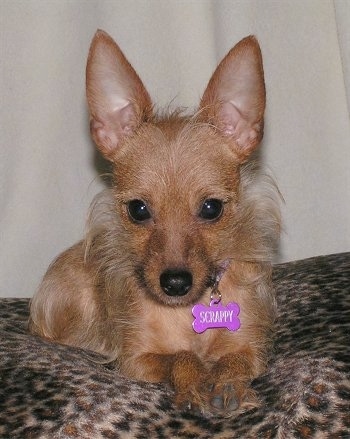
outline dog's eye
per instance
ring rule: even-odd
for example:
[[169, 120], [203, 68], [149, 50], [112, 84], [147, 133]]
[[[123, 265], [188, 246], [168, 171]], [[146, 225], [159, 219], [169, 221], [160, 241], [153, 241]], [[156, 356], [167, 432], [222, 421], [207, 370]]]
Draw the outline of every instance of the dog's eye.
[[137, 223], [141, 223], [146, 221], [150, 219], [151, 215], [145, 203], [141, 200], [135, 199], [136, 200], [132, 200], [127, 204], [128, 210], [129, 215], [132, 220]]
[[216, 199], [212, 198], [214, 199], [209, 199], [205, 200], [200, 210], [199, 215], [200, 218], [205, 220], [212, 221], [218, 219], [221, 215], [223, 211], [223, 202], [220, 200]]

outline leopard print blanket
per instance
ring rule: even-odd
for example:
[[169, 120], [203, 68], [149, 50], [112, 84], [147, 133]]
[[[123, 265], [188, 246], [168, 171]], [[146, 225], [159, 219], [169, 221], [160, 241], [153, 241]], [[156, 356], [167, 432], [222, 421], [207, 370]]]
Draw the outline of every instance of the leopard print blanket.
[[266, 374], [252, 384], [262, 399], [261, 407], [227, 419], [201, 417], [197, 414], [177, 412], [171, 402], [172, 392], [166, 386], [130, 381], [118, 375], [112, 369], [99, 364], [98, 357], [84, 351], [47, 342], [27, 333], [28, 299], [0, 299], [0, 439], [26, 439], [33, 438], [58, 439], [73, 438], [85, 439], [113, 438], [158, 439], [184, 438], [208, 439], [313, 438], [350, 438], [350, 253], [313, 258], [277, 265], [274, 270], [274, 280], [277, 292], [279, 311], [276, 330], [275, 351]]

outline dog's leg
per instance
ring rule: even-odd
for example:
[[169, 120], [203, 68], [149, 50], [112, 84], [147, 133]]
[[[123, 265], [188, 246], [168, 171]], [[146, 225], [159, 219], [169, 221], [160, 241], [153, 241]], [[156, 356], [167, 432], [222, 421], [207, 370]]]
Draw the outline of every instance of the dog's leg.
[[183, 409], [202, 410], [206, 403], [206, 397], [200, 389], [204, 389], [207, 375], [207, 370], [197, 355], [189, 351], [180, 351], [174, 354], [143, 354], [137, 361], [138, 367], [143, 369], [144, 379], [155, 382], [167, 382], [175, 389], [175, 403], [178, 408]]
[[30, 310], [29, 328], [32, 333], [47, 339], [72, 346], [76, 346], [88, 349], [107, 355], [109, 354], [108, 347], [111, 337], [105, 337], [104, 333], [100, 333], [100, 324], [102, 312], [97, 302], [94, 285], [94, 272], [84, 263], [84, 247], [82, 241], [64, 252], [51, 264], [36, 294], [31, 301]]
[[181, 351], [174, 354], [145, 354], [137, 359], [138, 373], [142, 374], [139, 378], [154, 382], [168, 382], [175, 391], [175, 405], [182, 410], [201, 411], [207, 413], [213, 413], [228, 416], [238, 409], [248, 409], [258, 406], [259, 402], [254, 390], [250, 388], [250, 383], [256, 375], [252, 354], [247, 352], [238, 352], [224, 355], [214, 364], [209, 372], [199, 358], [193, 353], [189, 351]]

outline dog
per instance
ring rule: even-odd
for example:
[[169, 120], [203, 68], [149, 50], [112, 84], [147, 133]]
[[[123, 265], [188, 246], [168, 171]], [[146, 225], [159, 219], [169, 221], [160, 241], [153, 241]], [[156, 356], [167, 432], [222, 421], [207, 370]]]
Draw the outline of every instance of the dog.
[[98, 195], [92, 206], [85, 238], [61, 254], [50, 266], [31, 302], [29, 328], [32, 333], [53, 341], [94, 351], [103, 355], [124, 375], [135, 380], [168, 383], [174, 390], [174, 402], [178, 408], [215, 416], [226, 416], [256, 406], [259, 401], [250, 383], [266, 369], [272, 340], [275, 302], [271, 279], [272, 262], [277, 248], [280, 229], [279, 193], [272, 179], [259, 169], [257, 148], [262, 139], [265, 104], [265, 87], [261, 51], [255, 36], [246, 37], [233, 47], [215, 70], [194, 114], [188, 115], [179, 110], [157, 113], [145, 86], [118, 46], [108, 34], [99, 29], [92, 40], [87, 62], [86, 79], [91, 135], [99, 151], [112, 165], [113, 185]]

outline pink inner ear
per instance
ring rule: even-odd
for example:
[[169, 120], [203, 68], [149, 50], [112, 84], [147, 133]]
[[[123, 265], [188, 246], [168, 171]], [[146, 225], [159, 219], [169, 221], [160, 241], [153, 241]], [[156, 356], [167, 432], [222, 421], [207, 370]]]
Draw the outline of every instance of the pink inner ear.
[[233, 137], [238, 146], [247, 152], [256, 145], [261, 127], [259, 123], [254, 124], [248, 120], [248, 117], [245, 117], [232, 102], [226, 102], [221, 105], [219, 112], [220, 128], [224, 135]]
[[132, 133], [136, 123], [136, 117], [134, 107], [131, 103], [126, 103], [124, 107], [115, 109], [114, 111], [109, 111], [105, 113], [98, 119], [93, 118], [91, 121], [90, 126], [91, 133], [95, 141], [101, 149], [102, 153], [108, 156], [114, 151], [123, 137]]
[[108, 125], [98, 120], [92, 119], [90, 123], [90, 130], [93, 138], [96, 143], [100, 148], [102, 153], [107, 157], [114, 151], [115, 147], [118, 143], [118, 138], [116, 134], [112, 130], [108, 129]]
[[128, 104], [119, 110], [117, 110], [119, 114], [117, 116], [117, 113], [113, 119], [118, 119], [119, 126], [121, 131], [121, 133], [126, 135], [131, 133], [135, 127], [136, 123], [136, 113], [134, 105], [130, 103], [128, 103]]
[[220, 128], [225, 135], [231, 136], [235, 135], [235, 132], [240, 119], [242, 118], [242, 116], [237, 108], [230, 102], [224, 102], [221, 106], [219, 112]]

